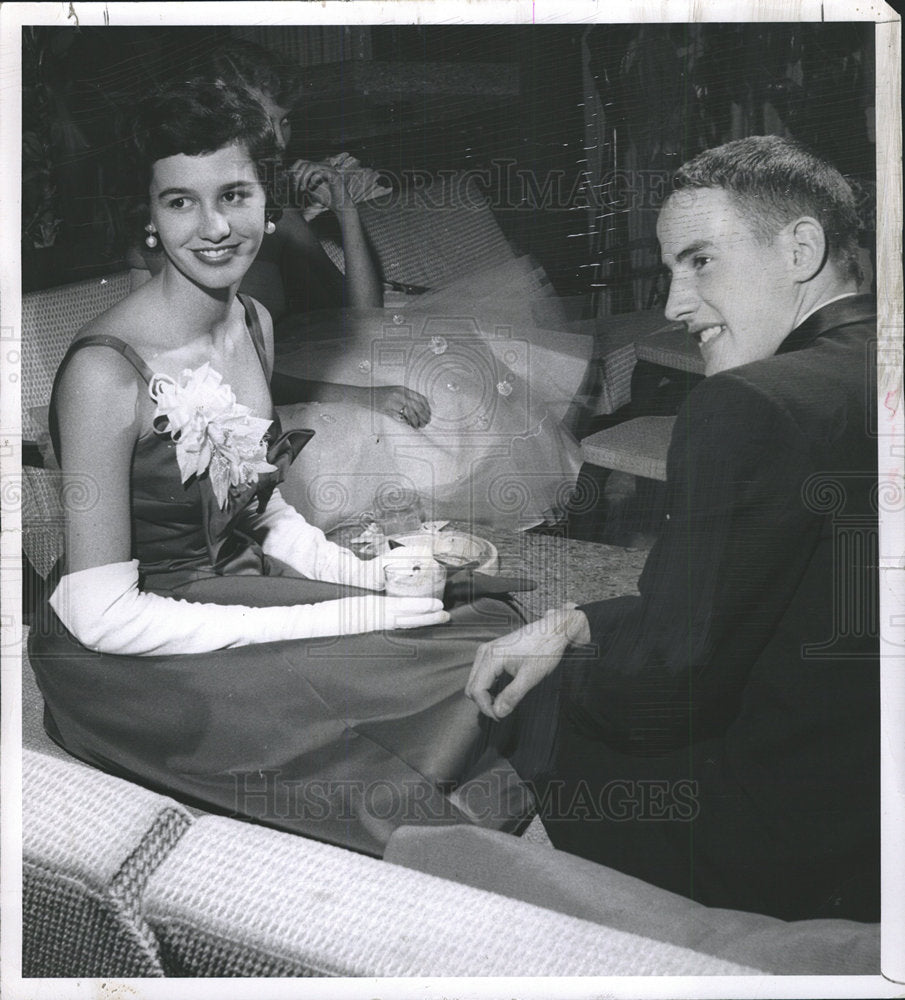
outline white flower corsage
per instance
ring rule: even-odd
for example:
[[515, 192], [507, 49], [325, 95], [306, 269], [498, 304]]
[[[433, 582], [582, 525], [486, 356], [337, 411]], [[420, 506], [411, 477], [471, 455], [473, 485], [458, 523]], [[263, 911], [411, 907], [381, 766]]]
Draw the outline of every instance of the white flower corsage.
[[237, 403], [230, 386], [222, 383], [222, 376], [206, 363], [196, 370], [184, 369], [178, 382], [166, 375], [156, 374], [151, 381], [149, 390], [158, 407], [154, 415], [154, 428], [159, 433], [169, 433], [176, 446], [177, 459], [183, 483], [207, 470], [213, 491], [221, 509], [226, 507], [230, 487], [256, 483], [260, 473], [276, 471], [276, 467], [267, 462], [264, 436], [272, 422], [251, 416], [249, 407]]

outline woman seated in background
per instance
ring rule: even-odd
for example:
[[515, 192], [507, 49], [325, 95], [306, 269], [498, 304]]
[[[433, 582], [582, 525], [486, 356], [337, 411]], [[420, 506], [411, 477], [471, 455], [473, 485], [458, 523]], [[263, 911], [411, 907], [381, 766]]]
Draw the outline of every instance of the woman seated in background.
[[[343, 154], [324, 163], [299, 160], [279, 175], [281, 215], [240, 286], [268, 306], [274, 318], [278, 350], [273, 392], [284, 427], [316, 427], [318, 434], [287, 475], [283, 495], [312, 523], [325, 530], [377, 520], [394, 497], [416, 498], [425, 519], [524, 527], [557, 520], [568, 505], [581, 463], [577, 442], [562, 422], [588, 366], [592, 338], [567, 333], [543, 272], [526, 258], [511, 258], [423, 295], [407, 297], [405, 309], [380, 310], [382, 290], [368, 248], [352, 190], [374, 191], [374, 177]], [[234, 41], [188, 67], [190, 72], [244, 90], [261, 105], [274, 127], [281, 156], [290, 140], [290, 116], [303, 94], [297, 71], [253, 43]], [[332, 263], [305, 217], [316, 207], [329, 208], [338, 218], [345, 260], [345, 278]], [[554, 323], [538, 322], [538, 306]], [[380, 211], [395, 212], [391, 197]]]
[[[161, 271], [78, 333], [59, 369], [51, 402], [52, 435], [65, 480], [86, 487], [92, 502], [67, 508], [65, 569], [41, 624], [30, 635], [30, 658], [46, 703], [45, 724], [54, 740], [84, 761], [205, 806], [378, 855], [400, 822], [456, 822], [464, 816], [448, 793], [478, 772], [494, 769], [502, 796], [514, 772], [486, 740], [476, 709], [461, 694], [477, 645], [512, 628], [517, 617], [506, 603], [486, 598], [445, 611], [438, 599], [384, 597], [381, 560], [366, 562], [333, 543], [284, 502], [277, 484], [311, 432], [277, 433], [268, 383], [273, 360], [272, 325], [267, 311], [237, 290], [268, 229], [263, 166], [273, 151], [273, 129], [257, 103], [225, 86], [195, 82], [172, 87], [144, 103], [134, 125], [140, 167], [147, 176], [151, 231], [164, 253]], [[487, 811], [498, 825], [519, 821], [501, 806]]]

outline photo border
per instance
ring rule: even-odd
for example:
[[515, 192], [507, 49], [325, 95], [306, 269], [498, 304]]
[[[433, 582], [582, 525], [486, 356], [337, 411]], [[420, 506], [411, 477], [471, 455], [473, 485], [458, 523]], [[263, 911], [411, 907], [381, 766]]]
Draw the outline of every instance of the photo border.
[[[24, 24], [100, 26], [104, 25], [375, 24], [535, 24], [656, 21], [814, 21], [876, 21], [877, 188], [883, 223], [878, 229], [878, 318], [880, 483], [902, 497], [905, 421], [902, 393], [902, 353], [901, 22], [898, 14], [885, 4], [811, 0], [800, 4], [725, 0], [597, 3], [581, 0], [559, 4], [552, 0], [475, 0], [471, 3], [359, 0], [355, 4], [330, 1], [323, 3], [4, 3], [0, 12], [0, 69], [2, 109], [0, 116], [0, 316], [2, 436], [0, 443], [4, 499], [1, 559], [2, 581], [2, 940], [0, 947], [4, 996], [35, 1000], [90, 996], [177, 997], [187, 995], [184, 980], [21, 980], [21, 637], [20, 522], [11, 488], [21, 462], [17, 335], [20, 314], [19, 201], [21, 110], [19, 101], [21, 54], [18, 29]], [[883, 858], [882, 977], [740, 977], [704, 979], [518, 979], [190, 980], [192, 997], [269, 997], [480, 997], [636, 997], [901, 996], [905, 971], [905, 853], [901, 849], [905, 820], [905, 679], [902, 668], [905, 645], [905, 527], [900, 509], [881, 510], [882, 720]]]

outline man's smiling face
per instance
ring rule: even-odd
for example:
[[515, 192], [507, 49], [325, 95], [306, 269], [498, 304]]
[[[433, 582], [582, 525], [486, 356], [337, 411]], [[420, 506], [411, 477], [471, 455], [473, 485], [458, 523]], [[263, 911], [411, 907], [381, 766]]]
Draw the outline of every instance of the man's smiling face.
[[657, 227], [663, 261], [671, 273], [671, 285], [665, 313], [668, 319], [681, 322], [698, 338], [707, 376], [773, 355], [794, 326], [796, 313], [795, 283], [789, 265], [788, 243], [782, 231], [769, 244], [759, 241], [750, 221], [741, 212], [730, 194], [720, 188], [690, 188], [673, 193], [662, 209]]

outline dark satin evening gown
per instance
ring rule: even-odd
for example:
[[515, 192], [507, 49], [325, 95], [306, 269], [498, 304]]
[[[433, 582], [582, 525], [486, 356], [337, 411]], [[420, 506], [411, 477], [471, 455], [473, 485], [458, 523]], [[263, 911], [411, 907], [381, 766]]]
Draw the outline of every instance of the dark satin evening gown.
[[[527, 796], [499, 747], [514, 736], [503, 727], [490, 727], [462, 692], [478, 645], [522, 623], [504, 601], [484, 598], [452, 609], [451, 623], [415, 630], [264, 643], [197, 654], [137, 656], [98, 654], [77, 643], [46, 605], [29, 639], [29, 656], [45, 701], [45, 727], [52, 738], [80, 759], [212, 811], [236, 815], [379, 856], [393, 830], [401, 824], [472, 821], [508, 830], [519, 825], [527, 811]], [[269, 556], [242, 530], [242, 513], [257, 493], [262, 499], [281, 477], [301, 442], [294, 431], [272, 444], [268, 457], [281, 471], [232, 496], [226, 512], [221, 514], [206, 476], [181, 484], [173, 441], [152, 431], [137, 441], [132, 464], [133, 556], [138, 559], [142, 590], [191, 601], [266, 606], [306, 603], [363, 591], [303, 579]], [[60, 370], [83, 344], [104, 344], [123, 353], [146, 381], [152, 374], [142, 360], [126, 345], [110, 337], [85, 339], [72, 347]], [[244, 301], [251, 336], [261, 355], [261, 338], [253, 303]]]

